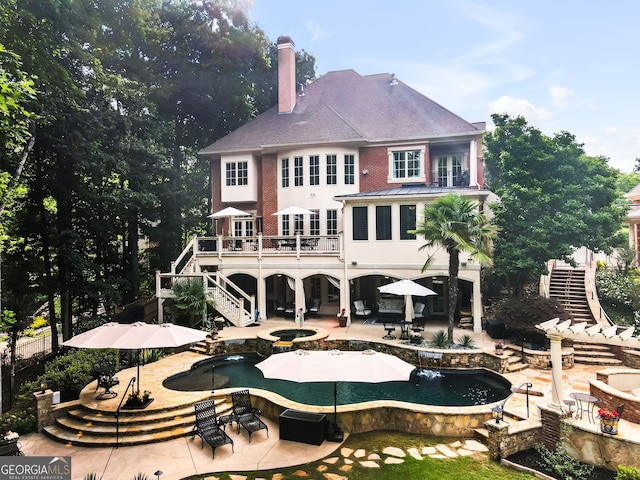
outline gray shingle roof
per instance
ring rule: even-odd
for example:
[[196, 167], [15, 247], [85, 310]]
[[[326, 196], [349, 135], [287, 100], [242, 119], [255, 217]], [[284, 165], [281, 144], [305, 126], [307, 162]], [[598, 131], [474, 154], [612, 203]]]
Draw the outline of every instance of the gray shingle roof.
[[483, 130], [481, 125], [469, 123], [400, 81], [391, 86], [393, 76], [389, 74], [362, 76], [351, 69], [327, 73], [306, 87], [303, 96], [299, 95], [293, 112], [289, 114], [278, 114], [277, 106], [273, 107], [254, 119], [204, 149], [199, 153], [218, 155], [224, 153], [258, 151], [296, 145], [331, 143], [369, 143], [395, 141], [427, 140], [481, 134]]

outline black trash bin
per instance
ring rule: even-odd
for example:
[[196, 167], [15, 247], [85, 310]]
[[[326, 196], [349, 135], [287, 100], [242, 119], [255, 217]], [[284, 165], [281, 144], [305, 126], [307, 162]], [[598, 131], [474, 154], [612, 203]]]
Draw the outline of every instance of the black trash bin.
[[502, 322], [495, 319], [487, 319], [486, 324], [486, 331], [489, 336], [494, 339], [505, 339], [505, 327]]
[[322, 444], [325, 438], [326, 419], [326, 415], [322, 414], [308, 412], [304, 412], [291, 409], [287, 409], [280, 415], [279, 419], [280, 439], [318, 445]]

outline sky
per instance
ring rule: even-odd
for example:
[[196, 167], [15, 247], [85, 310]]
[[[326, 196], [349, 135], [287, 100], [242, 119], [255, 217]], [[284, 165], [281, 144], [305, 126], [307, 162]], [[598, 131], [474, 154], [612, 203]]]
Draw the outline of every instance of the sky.
[[549, 136], [564, 131], [573, 134], [589, 156], [606, 156], [611, 166], [626, 173], [631, 172], [640, 153], [640, 2], [625, 0], [598, 2], [591, 0], [476, 1], [470, 0], [394, 0], [389, 3], [372, 0], [254, 0], [248, 11], [250, 22], [263, 30], [272, 42], [282, 35], [291, 37], [298, 51], [304, 50], [315, 57], [318, 77], [330, 71], [352, 69], [362, 75], [394, 73], [398, 79], [469, 122], [486, 122], [488, 130], [492, 128], [491, 113], [523, 115], [529, 124]]

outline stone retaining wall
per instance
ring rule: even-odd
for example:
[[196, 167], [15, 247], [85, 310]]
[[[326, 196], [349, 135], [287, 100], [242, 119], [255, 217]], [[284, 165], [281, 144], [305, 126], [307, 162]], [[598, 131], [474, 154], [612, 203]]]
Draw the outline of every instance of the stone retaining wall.
[[536, 419], [521, 420], [512, 425], [506, 422], [497, 423], [493, 420], [486, 422], [485, 425], [489, 433], [487, 444], [489, 451], [489, 456], [496, 461], [524, 450], [530, 449], [541, 443], [542, 433], [542, 427], [540, 421]]
[[624, 364], [632, 368], [640, 369], [640, 351], [634, 350], [622, 350], [622, 359]]
[[600, 380], [592, 380], [590, 383], [590, 393], [601, 400], [597, 408], [606, 408], [612, 410], [616, 410], [619, 404], [625, 404], [622, 418], [634, 423], [640, 424], [640, 397], [613, 388]]

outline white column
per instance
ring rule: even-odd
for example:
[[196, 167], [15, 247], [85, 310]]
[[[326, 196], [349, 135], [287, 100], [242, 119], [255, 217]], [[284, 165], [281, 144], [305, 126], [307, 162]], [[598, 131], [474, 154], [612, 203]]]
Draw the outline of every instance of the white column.
[[478, 185], [477, 177], [478, 173], [478, 160], [477, 141], [471, 139], [469, 149], [469, 168], [470, 180], [469, 185], [472, 187]]
[[473, 333], [482, 333], [482, 321], [481, 323], [482, 315], [481, 286], [480, 275], [478, 277], [473, 283], [473, 291], [471, 301], [472, 305], [473, 325]]
[[[262, 273], [260, 268], [260, 273], [257, 279], [257, 293], [258, 303], [257, 308], [260, 313], [258, 320], [266, 320], [267, 304], [266, 279], [262, 277]], [[252, 312], [252, 316], [253, 314], [256, 312]]]
[[547, 336], [550, 340], [550, 349], [552, 369], [552, 381], [551, 386], [552, 392], [552, 399], [549, 406], [553, 408], [559, 408], [562, 406], [563, 392], [562, 367], [562, 350], [561, 343], [562, 337], [558, 335], [554, 335], [548, 334]]
[[306, 308], [303, 287], [303, 280], [299, 278], [295, 278], [295, 310], [294, 314], [295, 322], [299, 327], [303, 327], [303, 321]]

